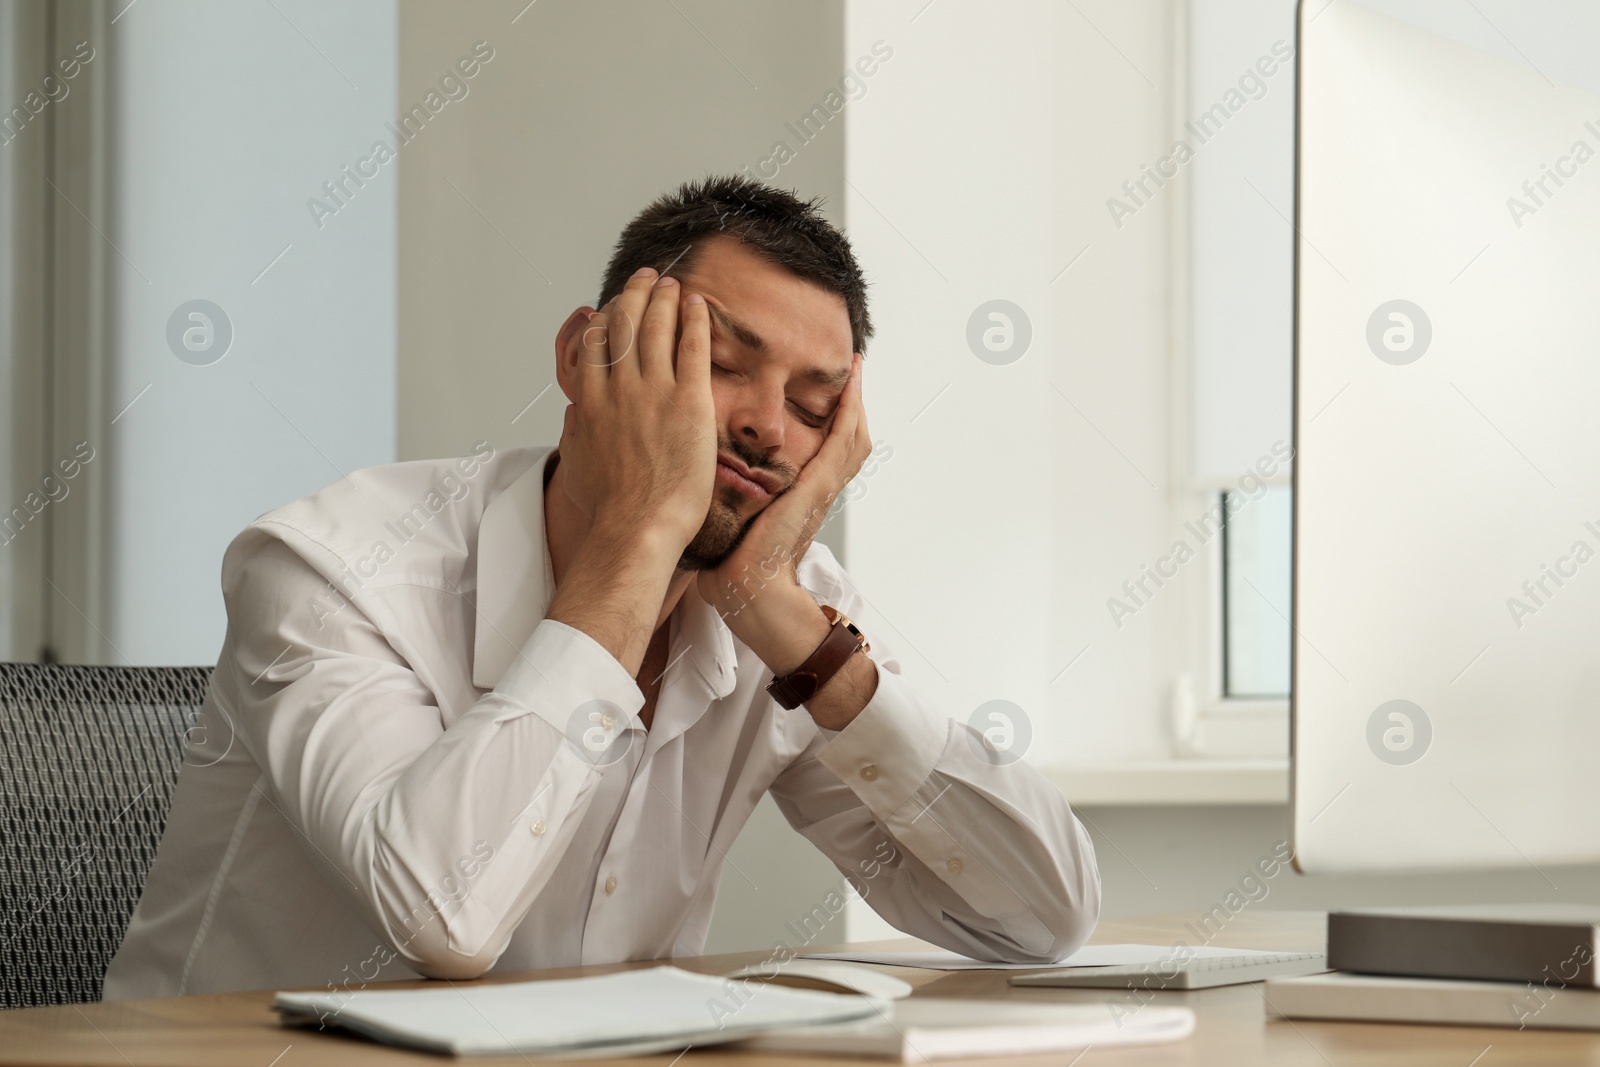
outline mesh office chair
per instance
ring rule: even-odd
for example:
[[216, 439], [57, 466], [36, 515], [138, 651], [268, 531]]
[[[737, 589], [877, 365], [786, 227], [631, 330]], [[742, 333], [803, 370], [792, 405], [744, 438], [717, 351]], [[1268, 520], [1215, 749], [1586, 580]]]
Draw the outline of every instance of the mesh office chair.
[[182, 761], [186, 730], [194, 723], [212, 669], [208, 667], [131, 667], [0, 664], [0, 1008], [99, 1000], [104, 973], [126, 930], [159, 842]]

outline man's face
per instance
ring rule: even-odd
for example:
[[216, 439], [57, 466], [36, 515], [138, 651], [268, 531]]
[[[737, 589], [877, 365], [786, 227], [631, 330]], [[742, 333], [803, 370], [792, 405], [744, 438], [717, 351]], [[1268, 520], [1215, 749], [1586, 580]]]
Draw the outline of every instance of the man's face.
[[718, 467], [711, 505], [703, 526], [684, 551], [679, 566], [693, 571], [714, 568], [732, 553], [757, 515], [792, 483], [821, 447], [852, 365], [852, 334], [844, 299], [773, 264], [732, 237], [718, 236], [701, 248], [691, 269], [669, 272], [680, 279], [683, 293], [700, 293], [711, 312], [711, 383], [718, 434]]

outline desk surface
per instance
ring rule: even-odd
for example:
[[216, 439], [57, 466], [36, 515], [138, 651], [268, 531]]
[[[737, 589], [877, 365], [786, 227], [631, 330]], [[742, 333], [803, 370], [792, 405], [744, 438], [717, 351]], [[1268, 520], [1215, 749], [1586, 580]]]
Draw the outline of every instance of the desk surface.
[[[279, 1027], [269, 991], [0, 1011], [0, 1064], [74, 1064], [137, 1067], [235, 1064], [262, 1067], [412, 1063], [528, 1064], [538, 1062], [521, 1057], [454, 1059], [397, 1050], [336, 1034]], [[1376, 1024], [1268, 1021], [1263, 1008], [1263, 987], [1260, 983], [1194, 992], [1158, 993], [1157, 1003], [1191, 1005], [1199, 1017], [1196, 1034], [1188, 1041], [1162, 1046], [1088, 1050], [1081, 1067], [1145, 1064], [1310, 1065], [1317, 1067], [1351, 1067], [1386, 1064], [1494, 1067], [1499, 1065], [1600, 1064], [1600, 1034]], [[1287, 951], [1320, 951], [1325, 937], [1321, 913], [1246, 911], [1233, 918], [1212, 944]], [[1104, 990], [1009, 989], [1003, 972], [896, 971], [917, 986], [917, 995], [1092, 1002], [1124, 995]], [[711, 1049], [647, 1058], [656, 1066], [764, 1067], [820, 1065], [845, 1061], [751, 1054]], [[1103, 922], [1093, 941], [1169, 944], [1183, 936], [1186, 915]], [[718, 974], [768, 958], [767, 951], [671, 961], [685, 969]], [[596, 974], [646, 963], [496, 975], [487, 982]], [[1060, 1056], [1004, 1057], [1005, 1067], [1067, 1067]], [[637, 1060], [573, 1060], [594, 1067]], [[883, 942], [881, 946], [909, 947], [913, 942]]]

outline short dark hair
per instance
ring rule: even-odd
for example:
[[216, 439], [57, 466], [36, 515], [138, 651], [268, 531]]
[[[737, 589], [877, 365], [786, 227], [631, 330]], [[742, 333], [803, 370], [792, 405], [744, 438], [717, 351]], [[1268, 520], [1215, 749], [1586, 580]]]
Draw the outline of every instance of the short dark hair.
[[866, 341], [873, 333], [866, 300], [866, 283], [847, 238], [820, 214], [821, 198], [803, 201], [793, 194], [738, 175], [706, 177], [697, 182], [687, 182], [644, 208], [622, 231], [607, 266], [597, 308], [618, 295], [634, 272], [646, 266], [662, 271], [685, 271], [692, 265], [708, 240], [719, 235], [731, 236], [774, 263], [844, 299], [851, 326], [853, 350], [864, 353]]

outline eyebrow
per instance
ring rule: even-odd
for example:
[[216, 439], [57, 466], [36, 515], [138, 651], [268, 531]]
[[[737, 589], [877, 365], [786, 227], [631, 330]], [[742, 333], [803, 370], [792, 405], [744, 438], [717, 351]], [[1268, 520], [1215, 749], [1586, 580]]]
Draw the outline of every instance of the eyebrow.
[[802, 377], [818, 385], [830, 388], [841, 387], [848, 383], [851, 377], [851, 369], [847, 368], [836, 371], [827, 371], [820, 368], [810, 368], [800, 373]]
[[[716, 325], [741, 345], [761, 354], [767, 354], [769, 350], [763, 338], [740, 320], [727, 311], [708, 301], [707, 306]], [[831, 371], [813, 367], [800, 372], [801, 377], [815, 384], [829, 388], [841, 387], [848, 382], [851, 376], [851, 368]]]
[[707, 304], [712, 318], [718, 326], [740, 344], [759, 353], [766, 354], [768, 350], [764, 340], [756, 333], [741, 321], [716, 305], [708, 301]]

